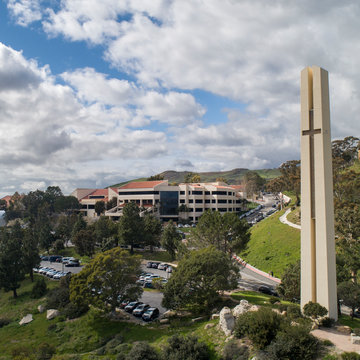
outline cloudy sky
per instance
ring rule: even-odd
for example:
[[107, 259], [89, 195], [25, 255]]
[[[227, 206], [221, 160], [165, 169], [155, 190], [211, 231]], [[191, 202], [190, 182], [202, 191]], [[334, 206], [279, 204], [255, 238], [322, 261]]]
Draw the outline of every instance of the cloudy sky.
[[318, 65], [330, 71], [332, 138], [360, 135], [359, 107], [360, 73], [360, 2], [356, 0], [272, 0], [0, 0], [0, 195], [43, 189], [50, 185], [59, 185], [65, 194], [77, 187], [102, 187], [133, 178], [155, 174], [165, 170], [216, 171], [242, 167], [254, 169], [277, 167], [284, 161], [299, 158], [299, 99], [300, 71], [307, 65]]

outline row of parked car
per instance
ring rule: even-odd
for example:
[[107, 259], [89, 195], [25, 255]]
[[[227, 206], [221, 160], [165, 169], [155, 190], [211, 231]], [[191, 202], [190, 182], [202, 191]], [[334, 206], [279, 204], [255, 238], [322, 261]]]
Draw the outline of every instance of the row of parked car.
[[148, 304], [136, 301], [125, 301], [121, 303], [120, 308], [122, 308], [127, 312], [132, 314], [137, 317], [141, 317], [144, 321], [151, 321], [155, 319], [159, 316], [159, 309], [155, 307], [152, 307]]
[[168, 281], [166, 278], [162, 277], [151, 272], [143, 272], [137, 281], [137, 283], [141, 285], [146, 288], [155, 288], [153, 281], [155, 281], [154, 280], [159, 282], [161, 286], [166, 284]]
[[152, 268], [165, 271], [169, 273], [173, 272], [171, 271], [173, 270], [171, 265], [164, 263], [156, 262], [152, 262], [148, 261], [146, 265], [147, 268]]
[[53, 262], [62, 263], [67, 267], [78, 267], [80, 266], [80, 262], [79, 260], [74, 258], [75, 257], [65, 257], [58, 255], [54, 255], [46, 256], [42, 255], [40, 257], [42, 261], [46, 261]]
[[36, 273], [47, 276], [49, 278], [51, 278], [55, 280], [60, 280], [61, 278], [66, 276], [72, 272], [68, 271], [59, 271], [53, 268], [49, 267], [41, 267], [37, 268], [33, 268], [33, 272]]

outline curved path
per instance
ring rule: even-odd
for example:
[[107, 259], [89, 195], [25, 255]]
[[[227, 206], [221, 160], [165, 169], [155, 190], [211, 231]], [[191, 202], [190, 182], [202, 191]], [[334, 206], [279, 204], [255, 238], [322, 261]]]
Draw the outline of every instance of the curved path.
[[291, 209], [287, 209], [283, 215], [279, 218], [280, 222], [287, 225], [297, 229], [301, 229], [301, 226], [293, 223], [288, 220], [287, 219], [288, 214], [291, 212]]

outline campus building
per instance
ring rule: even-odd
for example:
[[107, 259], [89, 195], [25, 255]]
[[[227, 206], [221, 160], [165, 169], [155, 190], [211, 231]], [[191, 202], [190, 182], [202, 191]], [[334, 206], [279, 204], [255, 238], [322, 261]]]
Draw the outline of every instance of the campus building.
[[243, 198], [240, 185], [228, 185], [222, 182], [206, 183], [182, 183], [178, 185], [169, 185], [168, 180], [131, 182], [119, 188], [97, 189], [77, 189], [71, 194], [77, 197], [82, 206], [82, 210], [86, 216], [95, 217], [95, 203], [100, 200], [107, 202], [116, 196], [117, 200], [117, 205], [113, 208], [106, 211], [104, 215], [117, 219], [122, 215], [122, 210], [126, 203], [133, 202], [137, 204], [141, 210], [140, 215], [142, 216], [148, 212], [165, 221], [172, 220], [176, 221], [183, 220], [187, 220], [196, 223], [203, 212], [209, 209], [214, 211], [216, 210], [222, 213], [231, 212], [238, 212], [242, 210]]

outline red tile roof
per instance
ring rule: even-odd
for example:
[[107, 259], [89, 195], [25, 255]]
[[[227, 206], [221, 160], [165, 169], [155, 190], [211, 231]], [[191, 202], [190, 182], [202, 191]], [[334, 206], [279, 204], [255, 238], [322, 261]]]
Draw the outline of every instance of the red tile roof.
[[[95, 189], [95, 190], [86, 196], [81, 199], [81, 200], [88, 199], [101, 200], [107, 202], [108, 200], [108, 189]], [[104, 196], [104, 198], [100, 198], [96, 199], [92, 198], [95, 196]]]
[[237, 190], [243, 190], [244, 189], [244, 185], [230, 185], [231, 187]]
[[2, 198], [1, 199], [1, 200], [5, 200], [6, 202], [6, 206], [9, 206], [10, 205], [10, 201], [12, 198], [12, 196], [8, 195]]
[[149, 181], [135, 182], [131, 182], [119, 188], [120, 189], [137, 189], [148, 188], [152, 188], [156, 186], [165, 182], [164, 180], [161, 180], [157, 181]]

